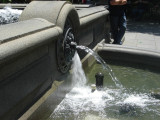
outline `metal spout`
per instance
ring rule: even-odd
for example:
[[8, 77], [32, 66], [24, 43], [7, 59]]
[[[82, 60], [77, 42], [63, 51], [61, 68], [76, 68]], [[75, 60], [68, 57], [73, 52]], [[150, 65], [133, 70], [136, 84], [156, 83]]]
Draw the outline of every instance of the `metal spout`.
[[72, 41], [70, 44], [70, 46], [71, 48], [76, 50], [77, 44], [77, 43]]

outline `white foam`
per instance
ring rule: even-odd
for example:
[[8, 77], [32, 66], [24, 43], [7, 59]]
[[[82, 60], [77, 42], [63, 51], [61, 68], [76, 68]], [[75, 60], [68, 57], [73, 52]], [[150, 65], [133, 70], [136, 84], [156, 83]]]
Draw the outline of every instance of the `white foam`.
[[149, 95], [143, 94], [138, 94], [134, 95], [131, 95], [125, 99], [123, 103], [125, 103], [133, 105], [138, 106], [142, 108], [146, 107], [150, 105], [158, 102], [159, 104], [159, 100], [157, 100], [153, 98], [148, 96]]
[[147, 102], [149, 101], [149, 100], [148, 96], [132, 95], [130, 96], [124, 100], [124, 103], [128, 103], [134, 105], [142, 107], [145, 107]]
[[9, 7], [5, 7], [4, 9], [0, 9], [0, 24], [6, 24], [16, 22], [18, 22], [19, 16], [21, 15], [22, 11], [23, 10], [13, 9]]

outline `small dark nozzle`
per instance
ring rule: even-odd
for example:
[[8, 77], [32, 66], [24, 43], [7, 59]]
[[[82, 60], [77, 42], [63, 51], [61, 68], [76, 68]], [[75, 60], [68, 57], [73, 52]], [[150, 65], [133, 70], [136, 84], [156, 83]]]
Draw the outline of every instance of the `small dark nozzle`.
[[71, 42], [70, 45], [71, 48], [76, 49], [77, 43], [75, 42]]
[[95, 78], [96, 76], [96, 83], [97, 91], [99, 88], [99, 91], [102, 87], [103, 89], [103, 81], [104, 75], [103, 74], [99, 72], [100, 73], [96, 73]]

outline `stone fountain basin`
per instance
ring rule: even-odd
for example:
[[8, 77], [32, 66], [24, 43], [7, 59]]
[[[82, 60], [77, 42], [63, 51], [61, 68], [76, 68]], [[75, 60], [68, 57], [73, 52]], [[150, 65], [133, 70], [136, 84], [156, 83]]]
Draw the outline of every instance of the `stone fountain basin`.
[[[123, 46], [110, 44], [105, 44], [104, 41], [101, 41], [93, 50], [97, 52], [99, 56], [103, 58], [105, 62], [106, 61], [110, 60], [111, 62], [112, 60], [122, 62], [127, 62], [140, 64], [152, 68], [156, 69], [156, 71], [160, 71], [160, 63], [159, 65], [160, 57], [160, 53], [157, 51], [144, 49], [140, 48], [132, 47]], [[90, 67], [95, 63], [95, 61], [94, 57], [88, 54], [82, 59], [83, 67], [85, 70], [85, 66]]]
[[[95, 49], [94, 49], [99, 55], [100, 56], [105, 60], [103, 61], [112, 60], [121, 61], [134, 63], [146, 65], [152, 66], [158, 69], [160, 68], [160, 63], [159, 65], [160, 57], [160, 52], [152, 50], [150, 50], [139, 48], [133, 47], [121, 46], [117, 45], [105, 44], [102, 42], [103, 43], [99, 43]], [[94, 62], [89, 60], [92, 60], [92, 58], [87, 57], [89, 58], [85, 58], [81, 61], [85, 61], [84, 63], [86, 67], [86, 64], [88, 64], [88, 66], [92, 66], [90, 65]]]

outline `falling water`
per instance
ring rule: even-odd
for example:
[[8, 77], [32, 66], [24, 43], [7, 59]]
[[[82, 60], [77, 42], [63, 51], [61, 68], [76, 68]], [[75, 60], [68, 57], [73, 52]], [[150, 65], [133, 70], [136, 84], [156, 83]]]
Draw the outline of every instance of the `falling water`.
[[0, 9], [0, 25], [7, 24], [11, 23], [18, 22], [19, 17], [22, 12], [22, 10], [14, 9], [13, 9], [9, 7], [5, 7], [2, 9]]
[[83, 86], [85, 85], [87, 80], [86, 79], [85, 74], [82, 68], [82, 64], [80, 60], [79, 55], [76, 53], [78, 52], [76, 52], [73, 58], [73, 62], [72, 69], [73, 67], [72, 72], [72, 82], [76, 87]]
[[77, 46], [77, 49], [79, 49], [83, 50], [93, 56], [94, 56], [94, 57], [98, 62], [102, 64], [103, 68], [104, 69], [108, 71], [109, 73], [109, 74], [117, 87], [122, 88], [123, 87], [121, 83], [116, 77], [114, 74], [113, 70], [111, 69], [109, 65], [107, 65], [105, 61], [95, 52], [89, 48], [85, 46]]

